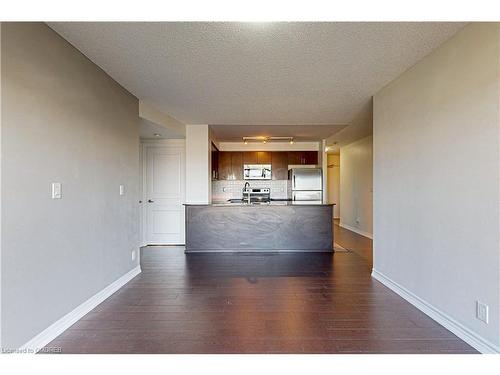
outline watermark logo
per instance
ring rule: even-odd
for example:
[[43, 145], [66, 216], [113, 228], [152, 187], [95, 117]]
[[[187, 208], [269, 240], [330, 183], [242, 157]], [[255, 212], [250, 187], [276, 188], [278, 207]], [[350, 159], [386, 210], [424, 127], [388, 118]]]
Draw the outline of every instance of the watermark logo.
[[46, 353], [62, 353], [62, 348], [60, 347], [44, 347], [40, 348], [21, 348], [23, 349], [15, 348], [16, 349], [8, 348], [1, 348], [0, 351], [3, 354], [25, 354]]

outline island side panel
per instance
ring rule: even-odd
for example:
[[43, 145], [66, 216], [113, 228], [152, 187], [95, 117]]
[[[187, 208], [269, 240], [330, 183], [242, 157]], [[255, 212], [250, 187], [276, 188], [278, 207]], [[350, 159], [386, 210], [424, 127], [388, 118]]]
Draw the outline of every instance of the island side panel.
[[297, 251], [309, 252], [326, 251], [331, 252], [333, 249], [332, 206], [327, 205], [309, 206], [212, 206], [195, 205], [186, 207], [186, 252], [207, 251]]

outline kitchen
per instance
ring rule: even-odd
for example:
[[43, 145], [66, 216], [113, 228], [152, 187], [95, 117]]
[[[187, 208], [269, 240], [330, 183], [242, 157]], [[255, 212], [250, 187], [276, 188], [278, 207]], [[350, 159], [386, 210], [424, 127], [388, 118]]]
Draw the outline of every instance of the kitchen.
[[[319, 151], [221, 151], [212, 143], [211, 155], [212, 195], [212, 204], [186, 204], [186, 252], [263, 252], [270, 251], [333, 252], [333, 204], [323, 204], [323, 176], [322, 169], [319, 165]], [[293, 144], [293, 139], [289, 139], [288, 143]], [[243, 146], [249, 142], [244, 139]], [[265, 139], [263, 143], [270, 141]]]

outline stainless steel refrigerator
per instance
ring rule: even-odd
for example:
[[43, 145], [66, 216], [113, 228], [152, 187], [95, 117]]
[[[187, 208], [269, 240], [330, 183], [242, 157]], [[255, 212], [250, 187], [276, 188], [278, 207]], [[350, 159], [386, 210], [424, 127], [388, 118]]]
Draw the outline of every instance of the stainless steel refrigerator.
[[322, 170], [319, 168], [295, 168], [289, 170], [289, 183], [291, 183], [291, 200], [297, 203], [303, 202], [306, 203], [322, 203]]

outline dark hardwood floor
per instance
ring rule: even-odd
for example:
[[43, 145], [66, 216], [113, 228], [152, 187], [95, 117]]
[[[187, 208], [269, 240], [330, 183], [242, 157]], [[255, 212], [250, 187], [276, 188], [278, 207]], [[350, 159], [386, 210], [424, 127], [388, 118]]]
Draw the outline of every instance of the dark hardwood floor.
[[143, 248], [141, 257], [142, 273], [49, 344], [48, 347], [60, 347], [63, 353], [475, 353], [474, 349], [382, 285], [370, 277], [372, 257], [371, 241], [335, 225], [336, 242], [351, 251], [332, 254], [194, 254], [184, 255], [183, 248], [161, 247]]

